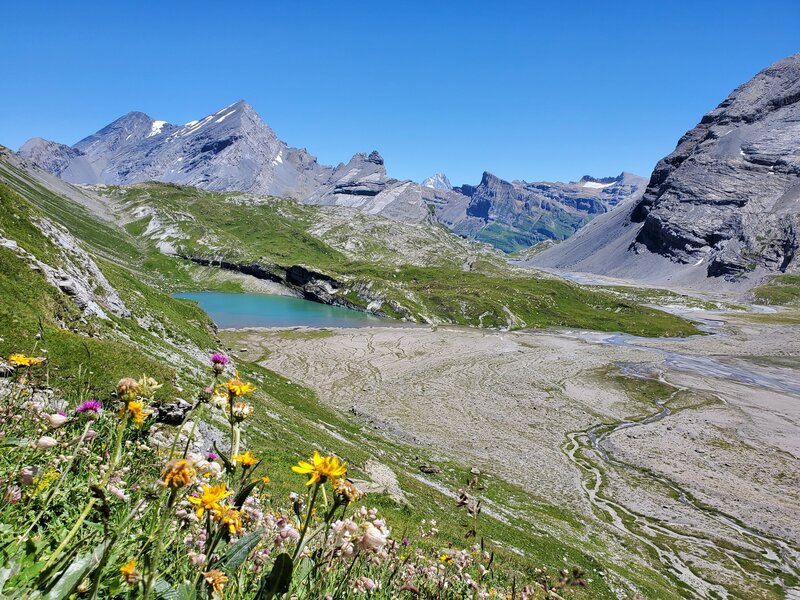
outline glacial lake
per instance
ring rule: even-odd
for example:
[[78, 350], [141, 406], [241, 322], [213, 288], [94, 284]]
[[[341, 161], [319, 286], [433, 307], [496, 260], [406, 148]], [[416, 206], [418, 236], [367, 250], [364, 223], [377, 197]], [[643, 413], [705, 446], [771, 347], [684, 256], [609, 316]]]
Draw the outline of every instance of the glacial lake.
[[220, 328], [273, 327], [296, 327], [300, 326], [342, 328], [362, 327], [386, 323], [385, 319], [346, 308], [331, 306], [295, 297], [254, 293], [189, 292], [174, 294], [176, 298], [195, 300]]

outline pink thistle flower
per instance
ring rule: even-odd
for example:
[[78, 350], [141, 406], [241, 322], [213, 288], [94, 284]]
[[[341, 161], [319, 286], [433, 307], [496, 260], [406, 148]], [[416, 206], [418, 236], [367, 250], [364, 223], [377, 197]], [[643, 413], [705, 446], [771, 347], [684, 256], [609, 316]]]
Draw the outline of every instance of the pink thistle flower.
[[230, 363], [229, 357], [221, 353], [215, 353], [210, 356], [211, 364], [224, 366]]
[[76, 414], [87, 412], [93, 412], [98, 415], [102, 410], [102, 404], [99, 400], [95, 399], [91, 399], [83, 402], [75, 409]]

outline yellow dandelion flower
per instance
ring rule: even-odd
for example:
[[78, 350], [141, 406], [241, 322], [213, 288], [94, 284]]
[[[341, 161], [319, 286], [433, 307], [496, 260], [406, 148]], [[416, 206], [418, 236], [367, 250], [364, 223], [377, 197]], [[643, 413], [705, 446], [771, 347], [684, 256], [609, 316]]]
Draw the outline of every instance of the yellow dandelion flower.
[[447, 562], [451, 562], [453, 559], [451, 555], [447, 554], [441, 554], [439, 558], [440, 558], [441, 561], [447, 563]]
[[191, 462], [185, 459], [174, 459], [168, 462], [162, 474], [162, 481], [165, 486], [175, 489], [189, 485], [195, 480], [196, 472], [192, 466]]
[[237, 397], [250, 393], [256, 390], [256, 387], [250, 383], [243, 382], [239, 377], [237, 370], [235, 373], [235, 377], [229, 380], [225, 385], [230, 395]]
[[322, 457], [319, 452], [315, 450], [312, 455], [310, 462], [300, 460], [297, 465], [291, 468], [295, 473], [308, 475], [309, 478], [306, 485], [310, 486], [315, 483], [324, 483], [329, 479], [335, 483], [346, 474], [346, 463], [340, 463], [339, 458], [335, 456], [330, 456]]
[[129, 585], [133, 585], [139, 580], [140, 576], [138, 571], [136, 568], [136, 563], [134, 559], [131, 559], [119, 569], [121, 574], [123, 578]]
[[12, 365], [16, 366], [20, 366], [29, 367], [38, 365], [44, 362], [45, 358], [33, 357], [29, 357], [21, 353], [16, 353], [9, 356], [8, 360]]
[[269, 476], [264, 476], [262, 477], [261, 478], [261, 483], [266, 485], [271, 483], [271, 480]]
[[230, 534], [233, 535], [241, 532], [243, 528], [240, 511], [226, 506], [221, 505], [217, 508], [212, 509], [214, 520], [222, 523], [227, 526]]
[[189, 502], [197, 507], [197, 513], [198, 519], [202, 517], [205, 510], [212, 510], [219, 509], [221, 500], [233, 494], [233, 492], [227, 489], [226, 484], [222, 483], [217, 485], [211, 486], [204, 484], [202, 493], [200, 497], [190, 496], [188, 498]]
[[251, 467], [257, 463], [258, 461], [257, 457], [249, 450], [241, 454], [233, 455], [233, 460], [239, 463], [244, 467], [247, 468]]
[[216, 569], [203, 573], [204, 580], [211, 588], [215, 594], [220, 594], [221, 596], [225, 584], [228, 580], [228, 578], [221, 570]]
[[150, 415], [153, 411], [146, 409], [143, 401], [132, 400], [128, 402], [127, 409], [128, 411], [134, 419], [137, 427], [141, 426], [145, 418]]

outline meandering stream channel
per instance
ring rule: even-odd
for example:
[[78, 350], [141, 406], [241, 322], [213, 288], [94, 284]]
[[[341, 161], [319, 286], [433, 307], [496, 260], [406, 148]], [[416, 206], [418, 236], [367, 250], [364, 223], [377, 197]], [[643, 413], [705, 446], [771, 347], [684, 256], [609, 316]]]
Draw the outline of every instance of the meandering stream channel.
[[[663, 356], [665, 370], [657, 374], [660, 381], [673, 387], [674, 391], [667, 397], [655, 399], [652, 414], [640, 419], [598, 424], [586, 430], [569, 433], [562, 449], [570, 460], [585, 474], [582, 486], [591, 504], [608, 516], [615, 527], [636, 539], [654, 552], [685, 592], [701, 598], [730, 598], [730, 592], [723, 586], [706, 578], [683, 557], [679, 547], [689, 544], [718, 551], [718, 539], [678, 530], [667, 522], [640, 513], [625, 506], [606, 491], [609, 470], [630, 471], [668, 489], [679, 502], [727, 531], [739, 543], [724, 547], [724, 553], [737, 569], [765, 579], [782, 587], [789, 598], [800, 597], [800, 589], [783, 585], [783, 574], [793, 587], [800, 576], [800, 550], [781, 539], [766, 534], [746, 525], [738, 519], [705, 505], [671, 479], [624, 460], [615, 455], [611, 438], [618, 432], [649, 425], [667, 418], [672, 414], [670, 402], [685, 389], [669, 383], [667, 373], [671, 370], [733, 381], [800, 397], [800, 378], [792, 379], [761, 369], [755, 364], [745, 369], [721, 362], [711, 357], [689, 356], [661, 348], [647, 346], [648, 339], [622, 334], [606, 334], [591, 332], [565, 334], [593, 344], [604, 344], [658, 353]], [[649, 378], [654, 375], [638, 364], [617, 365], [623, 375], [636, 378]], [[720, 335], [717, 321], [706, 321], [703, 328], [713, 335]], [[753, 560], [763, 569], [763, 573], [752, 573]], [[772, 574], [772, 582], [766, 574]]]

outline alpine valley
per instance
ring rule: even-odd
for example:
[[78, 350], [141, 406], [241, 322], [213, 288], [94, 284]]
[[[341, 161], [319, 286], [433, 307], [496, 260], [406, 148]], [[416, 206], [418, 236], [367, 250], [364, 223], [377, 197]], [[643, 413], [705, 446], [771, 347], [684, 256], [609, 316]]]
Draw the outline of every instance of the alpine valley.
[[[645, 179], [631, 173], [561, 182], [508, 181], [485, 171], [477, 183], [454, 186], [443, 172], [419, 182], [391, 178], [379, 152], [361, 153], [335, 166], [323, 165], [304, 148], [288, 147], [245, 100], [179, 126], [132, 111], [73, 145], [33, 137], [15, 151], [0, 147], [0, 358], [0, 409], [12, 425], [14, 411], [65, 412], [57, 427], [35, 422], [54, 444], [0, 433], [4, 468], [21, 497], [4, 496], [0, 535], [14, 530], [13, 543], [0, 546], [0, 596], [35, 598], [133, 597], [170, 598], [210, 598], [224, 577], [226, 597], [349, 598], [363, 592], [347, 578], [353, 568], [382, 584], [362, 593], [375, 598], [494, 597], [603, 599], [800, 598], [800, 57], [797, 53], [762, 70], [703, 117]], [[245, 496], [229, 494], [247, 522], [249, 493], [263, 482], [269, 510], [304, 487], [296, 474], [309, 472], [307, 506], [294, 494], [284, 517], [243, 535], [210, 500], [204, 520], [196, 494], [180, 505], [174, 475], [159, 462], [177, 452], [184, 461], [195, 452], [237, 477]], [[203, 309], [204, 292], [270, 294], [354, 310], [378, 317], [357, 327], [218, 327]], [[102, 435], [111, 436], [142, 416], [126, 444], [106, 445], [91, 468], [107, 475], [76, 484], [41, 484], [73, 472], [92, 422], [70, 405], [93, 397], [116, 403], [130, 391], [116, 382], [145, 373], [162, 387], [141, 380], [152, 415], [126, 403]], [[346, 458], [349, 482], [381, 516], [355, 526], [361, 541], [388, 523], [395, 543], [375, 534], [398, 559], [396, 572], [381, 572], [380, 553], [346, 555], [344, 542], [325, 555], [325, 540], [336, 538], [347, 507], [340, 490], [316, 493], [338, 479], [332, 455]], [[432, 556], [432, 573], [467, 572], [466, 556], [488, 561], [463, 596], [390, 587], [412, 557]], [[156, 504], [184, 512], [183, 521], [143, 530], [123, 557], [115, 528], [139, 528], [137, 514]], [[151, 468], [160, 484], [147, 486], [110, 470], [117, 456], [156, 448], [128, 469]], [[253, 450], [269, 477], [250, 480], [247, 455], [225, 456], [229, 434], [233, 448]], [[22, 470], [46, 451], [57, 461], [23, 486]], [[59, 523], [61, 496], [86, 500], [69, 526]], [[150, 583], [124, 571], [135, 547], [141, 569], [151, 569]], [[207, 544], [230, 543], [228, 553], [195, 551], [192, 530]], [[289, 471], [316, 448], [330, 461]], [[233, 418], [240, 395], [246, 395], [252, 415]], [[33, 518], [23, 543], [11, 522]], [[34, 367], [20, 362], [19, 352], [47, 359]], [[227, 390], [222, 409], [213, 404], [221, 386]], [[343, 555], [350, 561], [340, 572], [331, 564]], [[476, 591], [489, 580], [495, 595]], [[175, 296], [194, 291], [200, 303]], [[537, 582], [522, 597], [520, 582]], [[246, 588], [251, 571], [262, 583]]]

